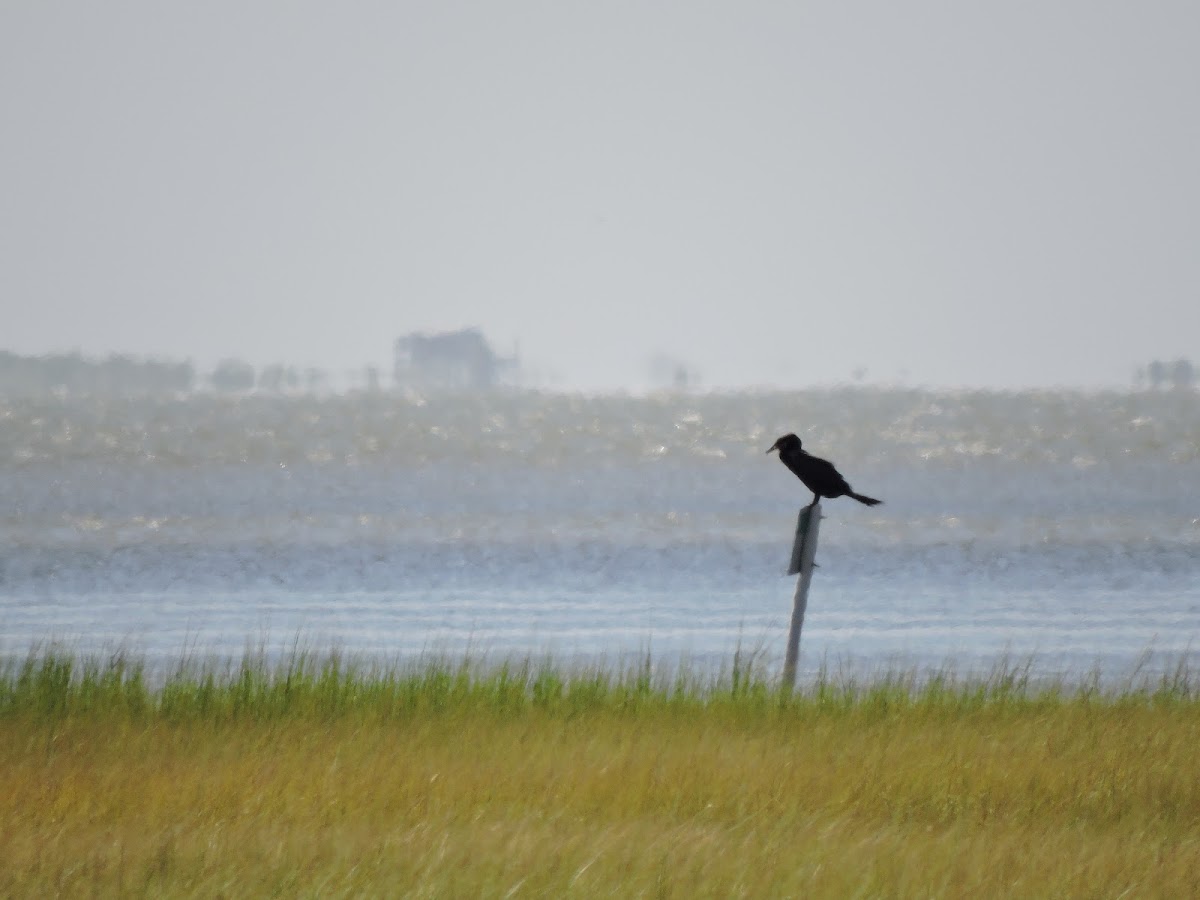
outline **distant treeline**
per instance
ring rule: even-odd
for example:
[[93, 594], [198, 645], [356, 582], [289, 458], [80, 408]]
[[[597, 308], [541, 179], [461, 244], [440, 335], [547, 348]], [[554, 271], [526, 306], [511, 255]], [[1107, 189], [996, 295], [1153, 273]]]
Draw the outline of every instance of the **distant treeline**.
[[194, 366], [189, 362], [175, 362], [136, 358], [123, 355], [112, 355], [104, 359], [88, 359], [77, 353], [36, 356], [23, 356], [7, 351], [0, 351], [0, 390], [21, 393], [35, 393], [59, 390], [75, 393], [174, 392], [192, 390], [196, 377]]
[[1135, 387], [1157, 389], [1168, 387], [1179, 389], [1191, 389], [1195, 387], [1196, 375], [1194, 365], [1187, 359], [1182, 358], [1169, 362], [1155, 360], [1147, 365], [1137, 369], [1134, 376]]
[[[323, 370], [311, 367], [301, 369], [280, 364], [268, 365], [257, 371], [251, 364], [235, 359], [224, 360], [210, 373], [199, 375], [193, 363], [139, 358], [126, 355], [114, 355], [101, 359], [88, 358], [78, 353], [25, 356], [0, 349], [0, 392], [11, 394], [36, 394], [57, 391], [85, 394], [124, 394], [189, 392], [201, 387], [226, 392], [261, 390], [271, 392], [311, 391], [326, 387], [329, 378]], [[377, 376], [372, 384], [373, 370], [367, 370], [367, 384], [377, 387]]]

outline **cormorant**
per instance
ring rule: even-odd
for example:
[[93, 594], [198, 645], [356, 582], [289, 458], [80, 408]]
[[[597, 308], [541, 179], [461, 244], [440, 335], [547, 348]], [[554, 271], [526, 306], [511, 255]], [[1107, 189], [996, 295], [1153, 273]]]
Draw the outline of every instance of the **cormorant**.
[[877, 505], [882, 501], [853, 492], [850, 486], [831, 463], [826, 460], [813, 456], [803, 450], [801, 441], [795, 434], [789, 433], [779, 438], [767, 453], [778, 450], [780, 459], [815, 495], [811, 505], [815, 505], [821, 497], [832, 498], [848, 496], [868, 506]]

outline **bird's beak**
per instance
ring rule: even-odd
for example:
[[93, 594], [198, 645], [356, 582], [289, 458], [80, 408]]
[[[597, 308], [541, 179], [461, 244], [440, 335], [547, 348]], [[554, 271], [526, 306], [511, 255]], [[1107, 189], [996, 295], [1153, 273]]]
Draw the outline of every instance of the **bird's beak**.
[[768, 454], [778, 449], [778, 441], [777, 443], [767, 450], [766, 453]]

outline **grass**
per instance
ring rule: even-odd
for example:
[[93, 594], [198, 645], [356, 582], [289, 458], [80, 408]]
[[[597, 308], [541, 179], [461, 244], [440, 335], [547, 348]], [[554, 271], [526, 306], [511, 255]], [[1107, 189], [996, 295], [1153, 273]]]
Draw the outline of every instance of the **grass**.
[[229, 664], [184, 660], [160, 674], [123, 655], [84, 659], [49, 649], [0, 668], [0, 896], [578, 896], [719, 897], [1200, 896], [1200, 687], [1187, 669], [1106, 690], [1096, 683], [1034, 683], [1023, 668], [1002, 667], [983, 680], [900, 672], [862, 682], [825, 676], [795, 692], [784, 691], [740, 657], [723, 675], [657, 669], [648, 658], [610, 667], [570, 668], [545, 658], [496, 664], [432, 659], [391, 667], [298, 651], [275, 665], [254, 652]]

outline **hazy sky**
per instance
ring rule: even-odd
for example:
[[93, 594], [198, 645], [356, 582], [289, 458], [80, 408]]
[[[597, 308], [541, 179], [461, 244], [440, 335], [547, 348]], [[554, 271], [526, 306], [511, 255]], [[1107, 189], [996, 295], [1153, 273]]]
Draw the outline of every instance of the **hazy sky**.
[[388, 363], [395, 335], [478, 324], [506, 352], [518, 339], [525, 363], [565, 387], [643, 384], [656, 351], [693, 363], [709, 385], [831, 383], [864, 366], [868, 380], [937, 385], [1127, 384], [1136, 363], [1200, 352], [1200, 4], [1149, 2], [589, 2], [67, 2], [3, 0], [0, 16], [0, 350], [158, 353], [209, 364], [226, 355], [340, 367]]

